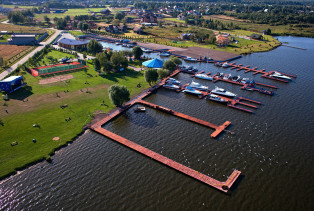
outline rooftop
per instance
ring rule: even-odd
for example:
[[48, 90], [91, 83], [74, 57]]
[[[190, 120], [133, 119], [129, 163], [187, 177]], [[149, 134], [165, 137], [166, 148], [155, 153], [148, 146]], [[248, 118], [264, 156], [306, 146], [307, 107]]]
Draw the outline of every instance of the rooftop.
[[34, 38], [37, 36], [35, 35], [24, 35], [26, 34], [22, 35], [14, 35], [14, 34], [10, 37], [14, 38], [13, 37], [19, 38], [23, 38], [30, 37]]
[[68, 45], [83, 45], [88, 43], [89, 41], [90, 40], [84, 41], [82, 41], [65, 38], [63, 38], [57, 42]]
[[24, 76], [11, 76], [1, 81], [0, 82], [11, 82]]

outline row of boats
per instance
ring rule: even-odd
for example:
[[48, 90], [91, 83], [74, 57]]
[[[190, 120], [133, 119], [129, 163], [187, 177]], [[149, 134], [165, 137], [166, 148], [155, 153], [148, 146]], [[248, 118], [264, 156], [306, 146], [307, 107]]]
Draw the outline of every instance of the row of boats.
[[[219, 87], [216, 86], [213, 90], [210, 90], [208, 86], [201, 85], [201, 84], [194, 81], [190, 82], [192, 83], [187, 84], [182, 92], [199, 96], [204, 94], [204, 92], [209, 92], [207, 95], [207, 99], [218, 102], [223, 103], [228, 103], [228, 101], [221, 97], [219, 96], [224, 96], [232, 98], [237, 96], [236, 94]], [[181, 85], [180, 87], [181, 82], [173, 78], [169, 78], [164, 86], [166, 88], [176, 90], [181, 90]]]

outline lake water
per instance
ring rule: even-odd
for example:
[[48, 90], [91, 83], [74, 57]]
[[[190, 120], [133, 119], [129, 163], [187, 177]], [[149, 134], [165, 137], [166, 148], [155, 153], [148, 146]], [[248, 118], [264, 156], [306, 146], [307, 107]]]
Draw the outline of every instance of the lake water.
[[[215, 139], [210, 139], [211, 129], [147, 108], [147, 113], [135, 113], [130, 110], [103, 127], [161, 154], [216, 179], [223, 181], [236, 169], [241, 170], [243, 175], [227, 195], [200, 182], [169, 168], [96, 133], [88, 131], [72, 144], [55, 153], [52, 164], [44, 162], [35, 165], [7, 179], [0, 182], [0, 210], [173, 210], [314, 210], [313, 193], [314, 193], [313, 168], [314, 158], [313, 154], [314, 144], [314, 76], [313, 72], [314, 38], [278, 37], [281, 42], [286, 42], [290, 45], [308, 49], [302, 50], [282, 46], [270, 52], [258, 53], [242, 57], [234, 62], [270, 71], [275, 70], [298, 75], [296, 79], [287, 84], [263, 78], [259, 75], [228, 69], [217, 68], [212, 64], [192, 64], [205, 72], [223, 72], [252, 78], [257, 81], [280, 86], [273, 97], [258, 93], [241, 90], [239, 86], [220, 82], [214, 84], [208, 81], [193, 79], [212, 88], [216, 85], [236, 93], [241, 96], [259, 100], [264, 103], [252, 115], [212, 102], [182, 93], [171, 92], [162, 88], [145, 100], [217, 124], [231, 121], [233, 125], [227, 129], [237, 132], [234, 137], [225, 133]], [[184, 83], [193, 80], [189, 75], [181, 73], [176, 77]], [[116, 49], [117, 46], [110, 44], [105, 45]], [[159, 57], [156, 53], [149, 57]]]

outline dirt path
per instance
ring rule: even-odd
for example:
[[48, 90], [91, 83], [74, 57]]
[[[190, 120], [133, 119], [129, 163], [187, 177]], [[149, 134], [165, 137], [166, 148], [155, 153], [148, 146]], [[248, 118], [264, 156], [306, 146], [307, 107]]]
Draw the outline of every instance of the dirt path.
[[41, 79], [39, 82], [39, 84], [43, 85], [44, 84], [49, 84], [62, 81], [68, 80], [73, 78], [73, 75], [61, 75], [63, 76], [58, 76], [50, 78], [45, 79]]

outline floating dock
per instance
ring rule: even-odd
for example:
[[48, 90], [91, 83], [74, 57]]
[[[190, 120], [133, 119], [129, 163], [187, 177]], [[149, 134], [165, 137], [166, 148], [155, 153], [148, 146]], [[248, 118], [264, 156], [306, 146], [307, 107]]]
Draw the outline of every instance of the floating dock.
[[235, 169], [225, 182], [222, 182], [214, 179], [193, 169], [190, 168], [170, 159], [162, 155], [148, 149], [131, 141], [124, 138], [116, 134], [104, 129], [100, 127], [92, 129], [95, 131], [121, 144], [130, 148], [159, 162], [163, 164], [180, 172], [200, 181], [226, 193], [230, 189], [237, 179], [240, 176], [241, 172]]
[[[213, 82], [221, 81], [238, 85], [242, 86], [241, 88], [245, 90], [256, 91], [263, 94], [273, 95], [275, 93], [272, 91], [266, 90], [262, 88], [258, 88], [254, 86], [250, 86], [249, 84], [244, 84], [240, 82], [234, 81], [228, 79], [224, 79], [219, 77], [216, 75], [214, 75], [213, 78], [214, 78]], [[258, 85], [270, 88], [277, 89], [278, 87], [273, 85], [263, 84], [264, 83], [255, 82], [256, 85]]]
[[[244, 66], [241, 64], [236, 65], [235, 63], [230, 63], [229, 66], [232, 69], [236, 69], [237, 71], [244, 70], [245, 70], [245, 73], [249, 72], [253, 72], [253, 75], [258, 74], [262, 74], [262, 77], [277, 81], [286, 83], [290, 82], [287, 80], [271, 77], [269, 75], [273, 74], [275, 71], [274, 71], [266, 72], [265, 69], [258, 70], [257, 67], [251, 68], [250, 69], [250, 65], [246, 66]], [[297, 77], [294, 75], [281, 72], [276, 71], [277, 72], [283, 75], [284, 75], [295, 78]]]
[[198, 124], [211, 128], [215, 130], [211, 135], [212, 138], [215, 138], [228, 127], [231, 123], [230, 121], [226, 121], [224, 124], [220, 125], [216, 125], [212, 123], [201, 120], [194, 117], [189, 116], [185, 114], [172, 110], [158, 105], [141, 100], [137, 102], [152, 108], [181, 118]]

